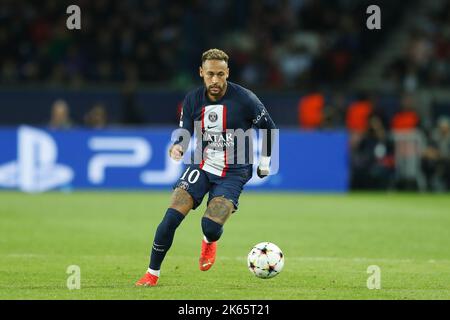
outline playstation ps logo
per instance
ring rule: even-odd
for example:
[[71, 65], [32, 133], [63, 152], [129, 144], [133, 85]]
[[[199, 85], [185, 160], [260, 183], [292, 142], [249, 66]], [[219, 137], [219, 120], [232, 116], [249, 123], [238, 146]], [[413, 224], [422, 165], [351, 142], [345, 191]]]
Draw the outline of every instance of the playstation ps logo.
[[66, 185], [72, 181], [74, 176], [73, 170], [69, 167], [61, 164], [56, 163], [58, 152], [57, 145], [51, 136], [44, 131], [27, 126], [23, 126], [18, 129], [17, 140], [17, 160], [4, 164], [0, 165], [0, 187], [13, 188], [17, 188], [25, 192], [42, 192]]

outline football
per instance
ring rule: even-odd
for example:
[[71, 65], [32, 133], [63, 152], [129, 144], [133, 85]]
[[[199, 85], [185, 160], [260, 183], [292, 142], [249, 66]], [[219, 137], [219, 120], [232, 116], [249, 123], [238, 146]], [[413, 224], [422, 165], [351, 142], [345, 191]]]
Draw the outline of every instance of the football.
[[280, 248], [276, 245], [272, 243], [268, 242], [262, 242], [255, 245], [252, 249], [248, 255], [247, 264], [249, 269], [255, 276], [259, 278], [266, 279], [272, 278], [279, 274], [282, 270], [284, 265], [284, 256]]

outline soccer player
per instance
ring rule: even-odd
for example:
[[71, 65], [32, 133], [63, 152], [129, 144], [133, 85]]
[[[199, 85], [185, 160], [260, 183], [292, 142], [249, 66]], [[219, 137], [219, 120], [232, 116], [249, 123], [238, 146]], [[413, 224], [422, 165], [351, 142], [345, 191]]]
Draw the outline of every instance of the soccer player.
[[[156, 286], [159, 279], [161, 264], [173, 242], [175, 231], [189, 212], [200, 205], [206, 193], [209, 193], [206, 211], [203, 216], [201, 222], [204, 237], [202, 241], [199, 269], [206, 272], [215, 263], [217, 243], [223, 232], [223, 226], [232, 213], [237, 210], [239, 197], [245, 184], [251, 179], [253, 170], [249, 157], [244, 157], [244, 161], [238, 161], [238, 145], [233, 135], [227, 133], [230, 129], [246, 131], [251, 128], [266, 129], [268, 133], [263, 136], [263, 150], [257, 170], [258, 177], [262, 178], [268, 175], [272, 145], [272, 130], [276, 128], [266, 109], [256, 95], [249, 90], [229, 81], [228, 55], [219, 49], [210, 49], [202, 54], [202, 63], [199, 69], [200, 77], [203, 78], [204, 85], [188, 93], [183, 102], [180, 127], [187, 130], [190, 137], [194, 131], [194, 124], [201, 124], [201, 141], [197, 146], [200, 150], [202, 159], [199, 163], [193, 162], [188, 165], [175, 185], [170, 205], [156, 231], [151, 252], [149, 268], [143, 277], [136, 282], [136, 286]], [[179, 137], [169, 149], [169, 156], [177, 161], [181, 160], [189, 145]], [[245, 143], [244, 152], [249, 152], [249, 143]], [[233, 153], [235, 161], [230, 161], [230, 148]]]

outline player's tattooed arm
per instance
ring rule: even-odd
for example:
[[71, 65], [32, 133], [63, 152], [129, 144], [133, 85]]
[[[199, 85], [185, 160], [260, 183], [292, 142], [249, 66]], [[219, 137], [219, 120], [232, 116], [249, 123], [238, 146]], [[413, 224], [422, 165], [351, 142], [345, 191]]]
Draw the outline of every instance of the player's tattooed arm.
[[170, 207], [176, 210], [185, 215], [193, 208], [193, 200], [190, 194], [184, 190], [176, 187], [172, 195]]
[[204, 215], [205, 216], [216, 222], [223, 225], [229, 217], [233, 211], [234, 207], [231, 201], [223, 197], [214, 197], [209, 203], [206, 211]]

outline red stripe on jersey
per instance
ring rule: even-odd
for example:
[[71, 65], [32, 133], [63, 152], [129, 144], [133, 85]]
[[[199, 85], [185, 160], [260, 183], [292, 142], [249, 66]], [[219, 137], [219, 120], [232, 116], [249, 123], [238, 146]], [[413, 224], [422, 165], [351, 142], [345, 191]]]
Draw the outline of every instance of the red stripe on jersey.
[[[223, 114], [222, 115], [223, 124], [222, 124], [223, 132], [225, 132], [225, 138], [226, 138], [226, 129], [227, 129], [227, 126], [226, 126], [226, 115], [227, 115], [227, 108], [226, 108], [226, 105], [223, 105]], [[224, 146], [224, 164], [226, 165], [224, 167], [222, 171], [222, 174], [220, 175], [223, 177], [226, 175], [226, 171], [228, 170], [228, 165], [227, 165], [227, 156], [226, 153], [227, 153], [227, 147], [226, 147], [226, 144], [225, 144], [225, 146]], [[225, 139], [225, 143], [226, 143], [226, 139]]]
[[[202, 131], [201, 133], [203, 136], [204, 128], [204, 120], [205, 110], [205, 106], [202, 107], [201, 116], [201, 127]], [[201, 163], [199, 167], [201, 168], [199, 169], [203, 169], [203, 168], [205, 161], [203, 151], [202, 149], [202, 159]]]
[[201, 116], [201, 127], [203, 131], [204, 128], [204, 120], [205, 110], [205, 106], [202, 107]]

